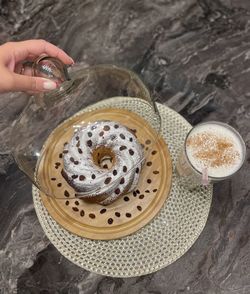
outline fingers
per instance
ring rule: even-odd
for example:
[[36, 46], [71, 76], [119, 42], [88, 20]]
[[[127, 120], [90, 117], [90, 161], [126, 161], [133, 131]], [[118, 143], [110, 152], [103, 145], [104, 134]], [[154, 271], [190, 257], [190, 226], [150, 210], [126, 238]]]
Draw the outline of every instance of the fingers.
[[55, 57], [59, 59], [64, 63], [69, 65], [74, 63], [73, 59], [69, 56], [62, 50], [54, 45], [44, 40], [26, 40], [28, 41], [14, 42], [10, 42], [5, 45], [11, 47], [11, 51], [12, 50], [15, 57], [15, 61], [16, 63], [21, 61], [32, 55], [38, 56], [42, 54], [46, 54], [52, 57]]
[[52, 90], [57, 88], [57, 84], [54, 82], [50, 80], [44, 78], [21, 75], [14, 73], [5, 72], [4, 78], [0, 82], [0, 87], [2, 90], [2, 92], [10, 92], [8, 91], [16, 92], [20, 91], [29, 92], [42, 92]]
[[33, 77], [15, 74], [13, 74], [13, 85], [12, 89], [15, 91], [26, 91], [36, 92], [38, 91], [41, 92], [56, 89], [57, 85], [56, 83], [48, 79], [43, 78]]

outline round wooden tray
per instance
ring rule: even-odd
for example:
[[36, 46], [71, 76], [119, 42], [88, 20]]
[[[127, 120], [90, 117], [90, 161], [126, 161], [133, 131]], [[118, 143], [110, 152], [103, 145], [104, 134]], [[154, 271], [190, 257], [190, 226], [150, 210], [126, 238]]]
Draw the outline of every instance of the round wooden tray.
[[[40, 196], [50, 215], [63, 227], [69, 231], [80, 236], [92, 239], [103, 240], [108, 240], [123, 237], [133, 233], [144, 226], [157, 214], [167, 198], [170, 192], [172, 176], [172, 166], [170, 154], [164, 139], [159, 136], [154, 129], [150, 127], [146, 121], [134, 113], [124, 109], [106, 108], [80, 114], [71, 118], [55, 129], [48, 139], [44, 147], [46, 154], [39, 166], [39, 180], [51, 188], [55, 197], [49, 197], [40, 191]], [[87, 122], [93, 122], [104, 118], [106, 119], [119, 122], [136, 131], [137, 138], [144, 146], [146, 161], [141, 173], [139, 182], [135, 191], [121, 197], [109, 206], [104, 206], [97, 204], [84, 201], [75, 197], [75, 193], [73, 189], [64, 179], [61, 174], [63, 164], [62, 155], [63, 147], [65, 142], [69, 141], [73, 134], [73, 130], [72, 126], [77, 126]]]

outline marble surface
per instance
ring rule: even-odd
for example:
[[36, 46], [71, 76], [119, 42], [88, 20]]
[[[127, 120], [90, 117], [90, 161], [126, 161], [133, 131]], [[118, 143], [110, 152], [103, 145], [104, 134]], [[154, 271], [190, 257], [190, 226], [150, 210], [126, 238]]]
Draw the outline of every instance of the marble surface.
[[29, 97], [24, 94], [5, 94], [0, 96], [0, 235], [0, 293], [81, 293], [85, 294], [96, 293], [126, 293], [135, 294], [139, 293], [246, 294], [250, 293], [250, 178], [249, 174], [250, 158], [250, 133], [249, 129], [250, 115], [250, 85], [249, 81], [250, 63], [250, 2], [246, 0], [167, 0], [143, 1], [121, 0], [101, 1], [87, 0], [57, 1], [51, 0], [19, 1], [0, 1], [0, 42], [36, 38], [44, 38], [63, 48], [78, 62], [85, 66], [102, 63], [112, 63], [135, 70], [149, 87], [154, 96], [159, 100], [179, 112], [192, 124], [213, 119], [229, 123], [240, 131], [247, 145], [247, 157], [244, 166], [236, 176], [215, 186], [212, 205], [207, 225], [197, 241], [189, 251], [172, 265], [156, 273], [137, 278], [122, 279], [100, 276], [81, 269], [62, 257], [45, 236], [37, 219], [33, 206], [31, 192], [31, 185], [24, 175], [18, 170], [10, 154], [9, 133], [11, 129], [11, 124], [23, 109]]

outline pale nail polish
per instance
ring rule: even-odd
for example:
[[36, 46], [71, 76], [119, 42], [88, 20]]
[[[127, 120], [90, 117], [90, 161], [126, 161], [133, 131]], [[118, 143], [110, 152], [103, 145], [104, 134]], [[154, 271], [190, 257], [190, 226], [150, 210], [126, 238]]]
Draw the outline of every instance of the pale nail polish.
[[51, 81], [47, 81], [43, 83], [43, 88], [46, 90], [52, 90], [57, 88], [57, 84], [55, 82]]

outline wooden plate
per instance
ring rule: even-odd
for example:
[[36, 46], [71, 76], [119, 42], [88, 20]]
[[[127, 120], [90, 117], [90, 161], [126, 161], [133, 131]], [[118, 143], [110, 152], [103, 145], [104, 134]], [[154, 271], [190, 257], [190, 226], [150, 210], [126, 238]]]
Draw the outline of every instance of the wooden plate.
[[[63, 227], [73, 233], [86, 238], [102, 240], [108, 240], [123, 237], [133, 233], [144, 226], [157, 214], [167, 198], [170, 192], [172, 176], [172, 167], [170, 154], [166, 143], [144, 119], [132, 112], [122, 109], [107, 108], [80, 114], [71, 118], [55, 129], [48, 139], [44, 147], [45, 155], [39, 165], [38, 177], [40, 182], [50, 188], [56, 197], [47, 196], [41, 191], [40, 196], [50, 215]], [[139, 182], [135, 191], [121, 197], [109, 206], [103, 206], [98, 204], [90, 203], [75, 197], [75, 193], [73, 188], [71, 188], [61, 175], [61, 171], [63, 162], [61, 154], [63, 150], [64, 143], [71, 139], [73, 132], [72, 126], [77, 126], [87, 122], [93, 122], [104, 118], [106, 119], [119, 122], [135, 130], [138, 139], [144, 146], [146, 161], [141, 173]]]

